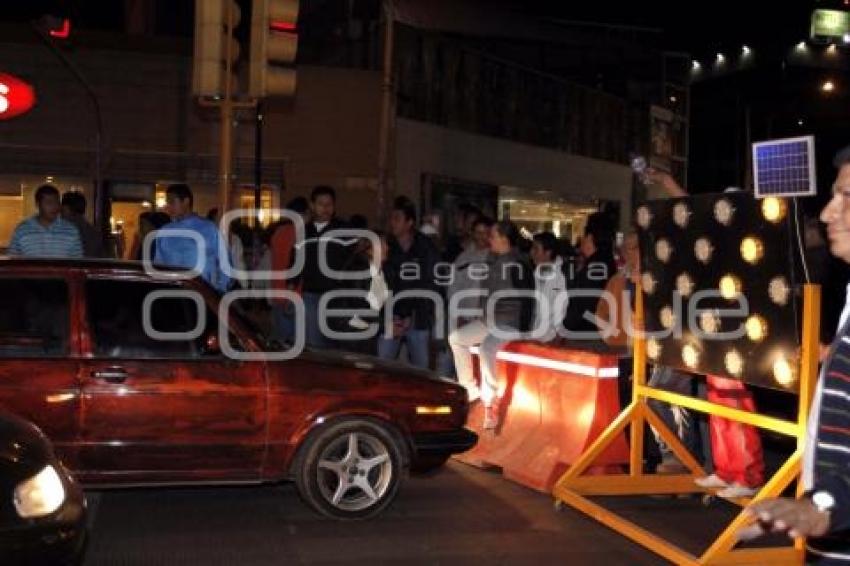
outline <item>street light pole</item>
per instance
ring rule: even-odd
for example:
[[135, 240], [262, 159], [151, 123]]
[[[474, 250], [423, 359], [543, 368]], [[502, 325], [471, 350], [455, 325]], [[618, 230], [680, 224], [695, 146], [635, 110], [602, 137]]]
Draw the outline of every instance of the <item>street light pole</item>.
[[393, 66], [394, 32], [395, 9], [393, 0], [384, 0], [383, 4], [385, 23], [383, 68], [382, 83], [382, 104], [379, 139], [378, 174], [377, 185], [377, 203], [378, 225], [383, 226], [387, 216], [387, 205], [390, 189], [390, 147], [392, 135], [395, 108], [394, 103]]
[[94, 90], [81, 72], [76, 66], [65, 54], [61, 52], [44, 31], [38, 22], [32, 22], [32, 29], [40, 39], [48, 48], [71, 73], [83, 88], [91, 102], [94, 110], [96, 124], [95, 141], [95, 158], [93, 195], [95, 224], [104, 234], [109, 223], [104, 222], [105, 201], [102, 184], [103, 144], [104, 137], [103, 132], [103, 123], [101, 107], [97, 96]]

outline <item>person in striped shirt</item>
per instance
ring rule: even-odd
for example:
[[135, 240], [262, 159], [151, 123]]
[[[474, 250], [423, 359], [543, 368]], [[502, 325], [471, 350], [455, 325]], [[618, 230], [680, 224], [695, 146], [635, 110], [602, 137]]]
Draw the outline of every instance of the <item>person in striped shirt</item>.
[[[838, 332], [823, 363], [816, 393], [812, 405], [803, 460], [803, 474], [804, 496], [798, 499], [780, 498], [761, 501], [750, 506], [747, 511], [755, 522], [738, 533], [741, 539], [754, 538], [768, 532], [785, 532], [792, 538], [807, 537], [807, 563], [820, 566], [850, 564], [850, 439], [850, 306], [850, 286], [848, 286], [848, 297], [840, 319]], [[831, 254], [850, 264], [850, 146], [836, 155], [835, 164], [838, 171], [831, 199], [819, 217], [827, 226]]]
[[60, 217], [60, 197], [59, 192], [53, 185], [43, 185], [36, 190], [35, 197], [38, 213], [32, 217], [20, 223], [14, 231], [8, 250], [9, 255], [32, 257], [83, 258], [83, 250], [79, 230], [71, 223]]

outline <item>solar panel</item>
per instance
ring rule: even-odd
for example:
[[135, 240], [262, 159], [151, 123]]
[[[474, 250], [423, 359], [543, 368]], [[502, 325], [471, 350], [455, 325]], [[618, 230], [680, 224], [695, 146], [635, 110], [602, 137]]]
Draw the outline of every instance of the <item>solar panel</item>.
[[754, 182], [756, 199], [771, 196], [784, 196], [788, 197], [812, 195], [816, 194], [816, 180], [814, 156], [814, 138], [809, 136], [760, 142], [753, 145]]

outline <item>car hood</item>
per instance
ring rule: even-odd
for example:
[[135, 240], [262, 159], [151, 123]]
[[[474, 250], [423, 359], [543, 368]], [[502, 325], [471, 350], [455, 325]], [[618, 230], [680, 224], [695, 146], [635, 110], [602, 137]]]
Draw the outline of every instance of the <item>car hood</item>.
[[38, 428], [23, 420], [7, 413], [0, 413], [0, 471], [5, 471], [16, 479], [38, 472], [41, 468], [52, 460], [52, 453], [48, 442]]
[[435, 372], [421, 369], [396, 361], [384, 360], [374, 356], [332, 350], [318, 351], [306, 349], [297, 359], [307, 362], [341, 368], [358, 370], [370, 373], [377, 373], [409, 379], [419, 379], [451, 384], [458, 384], [453, 380], [440, 377]]

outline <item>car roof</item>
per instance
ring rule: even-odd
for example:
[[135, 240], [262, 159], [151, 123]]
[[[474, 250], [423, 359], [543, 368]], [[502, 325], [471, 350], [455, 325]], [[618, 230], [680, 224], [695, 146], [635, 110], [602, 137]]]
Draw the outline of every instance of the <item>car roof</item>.
[[[13, 271], [17, 268], [23, 269], [30, 268], [47, 268], [63, 270], [76, 269], [98, 271], [110, 271], [118, 273], [133, 273], [141, 275], [146, 275], [145, 265], [142, 261], [92, 258], [58, 258], [11, 256], [0, 256], [0, 270], [8, 269]], [[164, 266], [156, 264], [157, 271], [184, 271], [186, 270], [172, 266]]]

